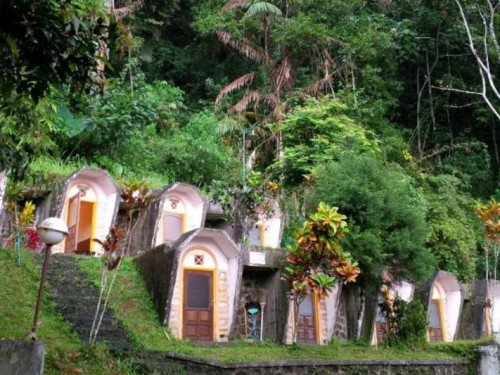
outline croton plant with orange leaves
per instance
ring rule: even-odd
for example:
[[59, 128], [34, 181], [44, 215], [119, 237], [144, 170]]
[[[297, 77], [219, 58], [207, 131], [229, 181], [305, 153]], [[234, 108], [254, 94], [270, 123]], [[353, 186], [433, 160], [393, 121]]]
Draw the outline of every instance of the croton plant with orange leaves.
[[[302, 227], [295, 232], [295, 243], [287, 249], [287, 254], [284, 268], [282, 274], [282, 278], [286, 283], [289, 289], [291, 298], [297, 311], [304, 298], [308, 295], [314, 293], [320, 298], [325, 297], [334, 287], [337, 280], [345, 283], [350, 282], [355, 282], [360, 272], [357, 263], [352, 261], [350, 254], [342, 250], [338, 240], [348, 233], [347, 217], [339, 212], [337, 207], [331, 207], [322, 202], [318, 207], [316, 212], [312, 213]], [[296, 324], [295, 322], [294, 335], [294, 342], [296, 338]]]

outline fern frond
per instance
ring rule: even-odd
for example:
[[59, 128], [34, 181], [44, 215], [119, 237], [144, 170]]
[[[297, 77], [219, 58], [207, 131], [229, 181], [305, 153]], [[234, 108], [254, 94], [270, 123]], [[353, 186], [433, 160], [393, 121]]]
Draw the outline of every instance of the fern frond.
[[239, 89], [244, 86], [249, 85], [252, 81], [254, 77], [255, 73], [254, 72], [250, 72], [250, 73], [244, 75], [234, 80], [230, 83], [221, 89], [215, 100], [215, 105], [221, 104], [220, 103], [220, 102], [226, 95]]
[[229, 32], [223, 31], [216, 31], [219, 38], [223, 43], [228, 45], [235, 49], [244, 55], [248, 58], [258, 63], [268, 64], [269, 59], [265, 52], [257, 48], [251, 46], [251, 42], [248, 40], [243, 38], [239, 40], [233, 39]]
[[282, 16], [282, 12], [278, 7], [271, 3], [263, 1], [257, 2], [250, 5], [244, 14], [243, 19], [257, 16], [258, 17], [273, 17], [277, 18]]
[[261, 96], [261, 94], [257, 91], [252, 91], [247, 94], [231, 108], [231, 112], [240, 113], [245, 111], [251, 103], [258, 102]]

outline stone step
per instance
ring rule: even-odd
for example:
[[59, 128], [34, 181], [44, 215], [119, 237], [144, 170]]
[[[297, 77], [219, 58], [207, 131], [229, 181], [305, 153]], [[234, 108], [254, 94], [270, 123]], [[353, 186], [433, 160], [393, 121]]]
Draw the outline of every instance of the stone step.
[[[61, 255], [57, 254], [51, 257], [47, 274], [47, 288], [51, 298], [56, 305], [59, 312], [66, 321], [73, 325], [73, 329], [78, 333], [82, 341], [87, 341], [91, 330], [99, 295], [99, 291], [88, 279], [85, 273], [76, 266], [73, 261], [73, 256]], [[129, 351], [133, 349], [134, 345], [128, 333], [123, 327], [120, 321], [116, 319], [112, 311], [107, 309], [104, 315], [97, 337], [97, 341], [107, 342], [109, 347], [116, 352], [122, 350]], [[39, 256], [38, 260], [41, 264], [44, 258]]]

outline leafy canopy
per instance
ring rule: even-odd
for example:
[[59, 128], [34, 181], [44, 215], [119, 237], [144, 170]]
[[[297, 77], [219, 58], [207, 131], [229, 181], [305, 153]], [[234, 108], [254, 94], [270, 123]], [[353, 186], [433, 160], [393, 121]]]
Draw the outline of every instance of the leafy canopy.
[[425, 243], [428, 228], [425, 222], [426, 204], [420, 192], [409, 177], [399, 170], [386, 165], [382, 161], [372, 157], [346, 153], [339, 161], [329, 163], [318, 174], [318, 179], [308, 200], [312, 206], [319, 202], [333, 203], [337, 202], [342, 210], [350, 219], [350, 235], [342, 240], [342, 245], [359, 263], [366, 282], [371, 280], [378, 281], [383, 270], [389, 271], [397, 278], [407, 278], [417, 281], [424, 279], [434, 270], [435, 260]]

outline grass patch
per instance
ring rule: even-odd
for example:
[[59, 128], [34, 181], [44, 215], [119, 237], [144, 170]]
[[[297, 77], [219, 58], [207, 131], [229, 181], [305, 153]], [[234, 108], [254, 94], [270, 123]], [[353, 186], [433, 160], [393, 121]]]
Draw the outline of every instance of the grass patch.
[[[428, 360], [473, 358], [478, 341], [473, 341], [445, 344], [430, 344], [421, 349], [375, 347], [359, 341], [333, 341], [327, 346], [286, 346], [267, 341], [256, 343], [251, 343], [242, 341], [206, 346], [178, 340], [172, 337], [161, 324], [139, 274], [131, 258], [125, 260], [120, 269], [117, 276], [109, 305], [123, 321], [126, 329], [130, 331], [138, 344], [145, 349], [168, 351], [206, 359], [225, 362], [241, 362], [291, 360], [354, 360], [358, 359], [375, 360]], [[97, 258], [78, 258], [78, 266], [86, 271], [95, 285], [99, 286], [101, 267], [101, 260]]]
[[[110, 356], [108, 350], [102, 345], [91, 347], [80, 341], [69, 325], [57, 312], [54, 306], [45, 292], [40, 319], [41, 323], [37, 331], [38, 338], [46, 342], [45, 374], [49, 375], [79, 373], [84, 374], [133, 374], [133, 370], [125, 363], [117, 361]], [[35, 308], [40, 276], [40, 268], [33, 258], [33, 254], [23, 251], [22, 256], [23, 261], [20, 267], [16, 265], [16, 256], [13, 250], [0, 249], [0, 312], [0, 339], [25, 340], [30, 332]]]

